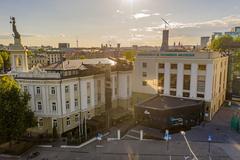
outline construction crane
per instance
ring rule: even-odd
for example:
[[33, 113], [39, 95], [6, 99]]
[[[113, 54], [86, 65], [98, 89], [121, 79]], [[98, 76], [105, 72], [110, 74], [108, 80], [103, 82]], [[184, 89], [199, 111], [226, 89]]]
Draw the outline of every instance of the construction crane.
[[167, 28], [167, 24], [169, 26], [170, 25], [165, 19], [161, 18], [165, 25], [165, 31]]

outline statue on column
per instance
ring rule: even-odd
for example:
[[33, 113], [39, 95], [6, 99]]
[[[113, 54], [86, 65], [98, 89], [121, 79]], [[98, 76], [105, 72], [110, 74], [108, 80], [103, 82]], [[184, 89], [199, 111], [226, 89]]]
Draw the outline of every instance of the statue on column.
[[20, 44], [21, 42], [21, 37], [18, 31], [17, 32], [15, 17], [10, 17], [10, 22], [12, 25], [12, 29], [14, 34], [13, 35], [15, 44]]

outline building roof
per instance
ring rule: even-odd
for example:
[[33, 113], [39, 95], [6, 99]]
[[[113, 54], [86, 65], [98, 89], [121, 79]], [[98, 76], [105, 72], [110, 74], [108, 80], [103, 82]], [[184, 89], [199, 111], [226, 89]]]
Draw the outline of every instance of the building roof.
[[173, 97], [167, 96], [158, 96], [160, 95], [153, 97], [139, 104], [137, 104], [137, 107], [141, 107], [146, 108], [160, 110], [165, 110], [179, 108], [191, 106], [198, 105], [204, 102], [200, 100], [196, 100], [184, 98]]
[[116, 62], [108, 58], [95, 58], [93, 59], [74, 60], [66, 60], [62, 62], [57, 62], [59, 63], [52, 64], [43, 68], [46, 70], [73, 70], [78, 69], [83, 70], [87, 69], [86, 65], [91, 65], [106, 64], [115, 65], [116, 63]]

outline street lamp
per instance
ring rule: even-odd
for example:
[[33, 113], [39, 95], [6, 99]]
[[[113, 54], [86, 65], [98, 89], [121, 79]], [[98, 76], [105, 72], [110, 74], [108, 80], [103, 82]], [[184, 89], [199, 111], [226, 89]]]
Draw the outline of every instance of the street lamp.
[[194, 160], [198, 160], [198, 159], [192, 150], [190, 145], [186, 137], [186, 133], [183, 131], [179, 132], [182, 134], [184, 138], [189, 150], [193, 156], [194, 158]]
[[170, 135], [168, 130], [166, 130], [165, 133], [164, 139], [166, 140], [167, 144], [167, 152], [169, 155], [169, 160], [173, 159], [171, 157], [171, 155], [169, 149], [169, 142], [171, 139], [171, 135]]
[[210, 136], [208, 136], [208, 142], [209, 146], [208, 144], [208, 150], [209, 160], [211, 160], [211, 154], [210, 156], [211, 153], [210, 148], [210, 144], [212, 140], [212, 137]]

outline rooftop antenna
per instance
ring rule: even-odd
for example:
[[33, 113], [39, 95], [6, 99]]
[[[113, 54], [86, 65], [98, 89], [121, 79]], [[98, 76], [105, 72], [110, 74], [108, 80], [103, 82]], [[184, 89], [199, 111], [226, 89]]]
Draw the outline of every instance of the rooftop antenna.
[[77, 48], [79, 48], [79, 44], [78, 46], [79, 42], [78, 39], [76, 40]]
[[165, 19], [161, 18], [165, 25], [165, 31], [167, 28], [167, 24], [169, 26], [170, 25]]

